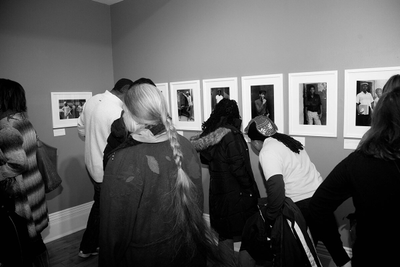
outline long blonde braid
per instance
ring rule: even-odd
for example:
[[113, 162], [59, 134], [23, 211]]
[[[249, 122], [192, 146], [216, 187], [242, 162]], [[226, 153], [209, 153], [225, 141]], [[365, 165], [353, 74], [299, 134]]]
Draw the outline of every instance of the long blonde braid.
[[178, 138], [178, 134], [168, 114], [166, 102], [161, 92], [155, 87], [149, 84], [140, 84], [132, 87], [125, 96], [124, 102], [136, 122], [149, 125], [155, 125], [162, 123], [165, 127], [168, 138], [172, 149], [173, 159], [177, 167], [176, 181], [172, 193], [173, 195], [170, 210], [176, 218], [174, 230], [178, 237], [174, 243], [177, 252], [182, 249], [186, 251], [187, 255], [194, 256], [196, 252], [201, 251], [208, 256], [208, 260], [221, 266], [223, 265], [215, 243], [216, 234], [206, 223], [202, 216], [202, 211], [198, 204], [198, 192], [196, 192], [196, 187], [183, 168], [183, 155]]

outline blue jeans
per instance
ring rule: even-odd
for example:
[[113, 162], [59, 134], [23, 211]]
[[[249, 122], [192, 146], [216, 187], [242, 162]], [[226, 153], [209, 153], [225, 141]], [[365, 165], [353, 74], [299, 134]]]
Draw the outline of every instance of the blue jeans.
[[94, 202], [89, 215], [87, 226], [80, 244], [80, 251], [83, 251], [83, 253], [90, 253], [95, 252], [99, 246], [100, 216], [100, 199], [101, 183], [97, 183], [92, 178], [91, 181], [94, 187], [94, 196], [93, 198]]

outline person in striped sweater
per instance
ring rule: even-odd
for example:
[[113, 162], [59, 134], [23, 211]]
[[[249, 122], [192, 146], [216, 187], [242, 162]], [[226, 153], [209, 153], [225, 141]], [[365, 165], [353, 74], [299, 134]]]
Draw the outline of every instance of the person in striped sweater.
[[0, 198], [1, 218], [0, 227], [1, 235], [0, 260], [1, 266], [49, 266], [47, 250], [40, 233], [48, 226], [48, 214], [43, 180], [37, 166], [36, 154], [37, 146], [37, 138], [35, 129], [28, 119], [25, 92], [23, 87], [17, 82], [6, 79], [0, 79]]

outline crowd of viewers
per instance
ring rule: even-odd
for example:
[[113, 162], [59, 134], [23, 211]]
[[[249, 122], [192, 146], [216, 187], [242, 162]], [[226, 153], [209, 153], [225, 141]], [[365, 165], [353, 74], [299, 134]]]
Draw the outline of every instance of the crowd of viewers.
[[[150, 79], [142, 78], [135, 81], [126, 78], [118, 80], [114, 87], [87, 100], [78, 119], [78, 133], [85, 143], [85, 164], [94, 189], [94, 201], [77, 256], [85, 258], [99, 254], [99, 266], [256, 266], [256, 260], [251, 256], [249, 244], [243, 242], [237, 257], [232, 244], [242, 240], [249, 218], [258, 213], [260, 194], [252, 169], [249, 150], [244, 134], [251, 138], [251, 147], [257, 155], [265, 183], [267, 201], [264, 226], [270, 230], [272, 258], [265, 266], [322, 266], [315, 249], [318, 240], [323, 243], [337, 266], [395, 266], [397, 247], [391, 240], [400, 236], [400, 232], [392, 215], [397, 208], [400, 183], [400, 75], [394, 75], [385, 84], [371, 114], [371, 128], [364, 134], [357, 149], [340, 162], [324, 180], [301, 143], [290, 136], [280, 132], [266, 112], [253, 118], [241, 132], [242, 121], [236, 101], [224, 98], [219, 101], [209, 117], [202, 125], [201, 133], [188, 139], [178, 133], [168, 112], [167, 104], [162, 93]], [[0, 244], [0, 266], [50, 266], [47, 250], [40, 233], [49, 225], [43, 180], [37, 167], [36, 154], [36, 131], [28, 119], [25, 92], [18, 82], [0, 78], [0, 226], [3, 232]], [[334, 213], [337, 208], [350, 197], [354, 202], [356, 222], [356, 237], [350, 258], [344, 249]], [[204, 202], [202, 174], [202, 164], [207, 165], [210, 177], [209, 196], [210, 226], [203, 217]], [[381, 231], [380, 224], [390, 232]]]

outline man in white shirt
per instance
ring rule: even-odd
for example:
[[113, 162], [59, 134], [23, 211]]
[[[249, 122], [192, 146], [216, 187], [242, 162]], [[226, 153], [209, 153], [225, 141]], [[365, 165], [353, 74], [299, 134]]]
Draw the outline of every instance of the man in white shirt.
[[365, 83], [361, 83], [361, 92], [357, 94], [356, 99], [357, 110], [356, 125], [359, 126], [370, 126], [371, 124], [371, 113], [373, 110], [373, 106], [374, 100], [372, 96], [368, 91], [368, 87], [369, 87], [368, 83], [364, 82]]
[[99, 202], [101, 186], [104, 174], [103, 167], [103, 152], [107, 143], [107, 139], [111, 131], [111, 125], [115, 120], [119, 118], [123, 109], [123, 98], [128, 90], [134, 84], [131, 80], [123, 78], [119, 80], [111, 91], [106, 90], [104, 93], [98, 94], [92, 97], [84, 104], [82, 113], [78, 120], [78, 135], [85, 140], [85, 164], [94, 187], [94, 202], [88, 219], [87, 226], [80, 245], [78, 256], [84, 258], [98, 254], [99, 232]]

